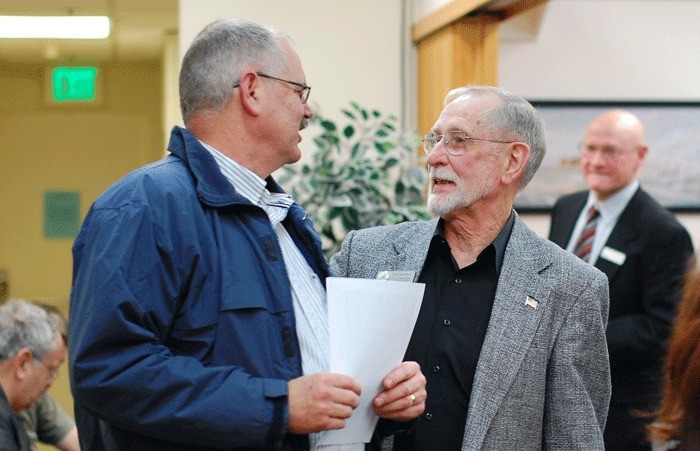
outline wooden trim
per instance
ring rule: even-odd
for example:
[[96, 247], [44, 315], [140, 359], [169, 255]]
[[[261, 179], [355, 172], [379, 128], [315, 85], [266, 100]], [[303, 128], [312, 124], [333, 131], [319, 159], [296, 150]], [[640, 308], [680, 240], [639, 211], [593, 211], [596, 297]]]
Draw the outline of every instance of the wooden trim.
[[[455, 22], [476, 10], [496, 1], [493, 0], [453, 0], [439, 9], [414, 23], [412, 27], [412, 39], [414, 43], [418, 43], [430, 34], [439, 30]], [[502, 20], [506, 19], [521, 13], [527, 10], [547, 3], [550, 0], [514, 0], [511, 4], [499, 9], [484, 11], [485, 12], [497, 16]]]
[[492, 0], [454, 0], [415, 23], [412, 27], [412, 38], [414, 43], [417, 43], [428, 35], [458, 20], [478, 8], [487, 4]]
[[533, 8], [547, 3], [550, 0], [522, 0], [508, 7], [507, 7], [498, 13], [502, 13], [502, 19], [507, 19], [514, 16]]
[[431, 34], [417, 44], [418, 58], [418, 125], [420, 134], [426, 133], [432, 126], [442, 110], [444, 97], [451, 89], [470, 84], [497, 85], [498, 20], [487, 13], [475, 16], [463, 18]]

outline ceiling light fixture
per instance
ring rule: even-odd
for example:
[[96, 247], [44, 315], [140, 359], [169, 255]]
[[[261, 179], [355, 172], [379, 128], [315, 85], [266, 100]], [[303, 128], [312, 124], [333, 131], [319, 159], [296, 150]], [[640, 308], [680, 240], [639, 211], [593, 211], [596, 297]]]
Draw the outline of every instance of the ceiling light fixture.
[[38, 38], [61, 39], [103, 39], [108, 37], [110, 33], [110, 19], [105, 16], [0, 16], [0, 38]]

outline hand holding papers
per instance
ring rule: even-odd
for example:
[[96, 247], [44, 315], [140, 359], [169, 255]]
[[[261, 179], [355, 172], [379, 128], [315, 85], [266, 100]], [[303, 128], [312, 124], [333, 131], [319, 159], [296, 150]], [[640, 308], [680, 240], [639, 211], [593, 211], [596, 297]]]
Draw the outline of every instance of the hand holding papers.
[[360, 382], [362, 389], [360, 403], [342, 430], [325, 431], [320, 444], [345, 444], [369, 442], [378, 418], [373, 412], [372, 399], [383, 390], [382, 383], [384, 377], [400, 364], [407, 348], [420, 308], [425, 284], [380, 280], [337, 278], [327, 278], [327, 289], [331, 355], [330, 360], [330, 372], [351, 375]]

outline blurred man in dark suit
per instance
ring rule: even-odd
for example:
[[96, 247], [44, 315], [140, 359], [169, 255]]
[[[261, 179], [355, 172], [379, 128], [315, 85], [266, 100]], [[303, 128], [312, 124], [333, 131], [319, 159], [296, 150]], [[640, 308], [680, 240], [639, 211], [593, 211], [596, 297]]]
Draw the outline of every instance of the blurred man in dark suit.
[[683, 226], [640, 187], [638, 179], [648, 151], [644, 138], [644, 128], [639, 119], [627, 111], [611, 109], [594, 119], [587, 128], [580, 156], [581, 168], [589, 190], [564, 196], [557, 201], [552, 212], [550, 240], [576, 254], [605, 273], [609, 279], [610, 299], [610, 315], [606, 332], [611, 366], [612, 396], [604, 438], [607, 449], [649, 449], [644, 440], [644, 424], [648, 421], [638, 412], [654, 410], [658, 398], [662, 365], [666, 343], [678, 300], [679, 288], [688, 259], [693, 251], [691, 239]]

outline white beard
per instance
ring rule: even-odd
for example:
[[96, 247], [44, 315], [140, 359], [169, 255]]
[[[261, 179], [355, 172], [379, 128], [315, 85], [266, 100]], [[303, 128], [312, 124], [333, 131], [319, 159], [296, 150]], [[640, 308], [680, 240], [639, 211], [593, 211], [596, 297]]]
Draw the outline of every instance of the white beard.
[[[453, 172], [445, 168], [431, 168], [429, 172], [430, 182], [430, 187], [427, 202], [428, 209], [432, 214], [443, 217], [456, 210], [466, 208], [476, 201], [485, 197], [492, 189], [495, 183], [493, 180], [475, 180], [477, 186], [466, 186], [464, 181], [459, 179]], [[432, 193], [436, 178], [449, 181], [455, 183], [455, 188], [452, 192], [445, 194], [436, 194]]]

